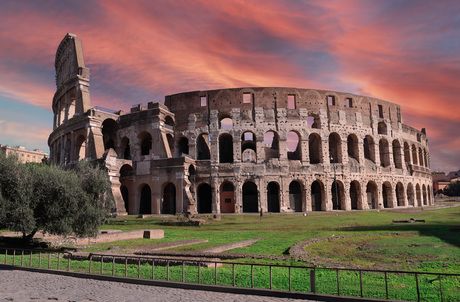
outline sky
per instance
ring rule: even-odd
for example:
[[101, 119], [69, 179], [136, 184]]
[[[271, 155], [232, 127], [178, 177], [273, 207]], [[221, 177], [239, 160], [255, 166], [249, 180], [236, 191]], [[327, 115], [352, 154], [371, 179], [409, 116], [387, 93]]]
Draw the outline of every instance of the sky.
[[51, 106], [55, 88], [54, 60], [58, 45], [69, 31], [82, 40], [86, 66], [91, 72], [90, 89], [92, 106], [97, 106], [128, 111], [133, 105], [152, 101], [163, 102], [166, 95], [188, 91], [225, 88], [266, 86], [291, 87], [347, 92], [374, 97], [401, 105], [403, 122], [418, 129], [426, 128], [431, 158], [431, 169], [446, 172], [460, 169], [460, 1], [454, 0], [361, 0], [319, 1], [229, 0], [224, 1], [204, 0], [189, 1], [159, 0], [152, 1], [80, 0], [71, 1], [55, 0], [0, 0], [0, 144], [25, 146], [30, 149], [37, 148], [49, 152], [47, 141], [52, 129], [53, 116]]

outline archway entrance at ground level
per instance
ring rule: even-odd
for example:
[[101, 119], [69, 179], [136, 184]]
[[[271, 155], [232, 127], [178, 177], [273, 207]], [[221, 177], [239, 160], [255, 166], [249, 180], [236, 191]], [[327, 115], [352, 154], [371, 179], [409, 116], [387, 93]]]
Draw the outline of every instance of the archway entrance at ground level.
[[140, 202], [139, 209], [139, 214], [151, 214], [151, 190], [149, 186], [149, 185], [146, 184], [142, 187], [141, 192]]
[[344, 192], [343, 185], [340, 181], [334, 181], [332, 184], [331, 188], [331, 192], [333, 209], [336, 210], [340, 210], [345, 209], [344, 200], [345, 200], [344, 196]]
[[125, 209], [128, 214], [130, 214], [129, 211], [129, 193], [128, 189], [125, 185], [121, 185], [120, 188], [120, 192], [122, 196], [124, 203]]
[[354, 210], [358, 209], [358, 205], [360, 202], [360, 190], [359, 183], [356, 181], [352, 181], [350, 184], [350, 193], [351, 205], [351, 209]]
[[322, 199], [323, 197], [322, 188], [321, 184], [317, 181], [316, 181], [312, 183], [311, 190], [311, 195], [312, 211], [321, 211], [322, 209]]
[[397, 206], [403, 206], [404, 204], [404, 188], [402, 184], [403, 183], [398, 182], [396, 186], [396, 192]]
[[210, 185], [205, 183], [204, 183], [200, 185], [199, 186], [197, 190], [197, 202], [198, 200], [197, 209], [198, 213], [212, 213], [212, 190]]
[[176, 189], [174, 185], [175, 184], [169, 183], [164, 187], [163, 196], [163, 201], [161, 213], [164, 214], [175, 214], [176, 212]]
[[279, 188], [278, 184], [274, 182], [270, 182], [267, 187], [267, 194], [268, 212], [280, 212]]
[[369, 209], [376, 209], [378, 208], [377, 195], [377, 185], [373, 182], [368, 182], [366, 189], [367, 200]]
[[252, 182], [246, 182], [243, 186], [243, 212], [258, 212], [258, 195], [257, 186]]
[[384, 208], [388, 208], [392, 199], [392, 195], [391, 185], [388, 183], [386, 182], [382, 184], [382, 188], [383, 206]]
[[296, 212], [302, 212], [302, 204], [301, 185], [296, 181], [292, 181], [289, 186], [289, 196], [290, 208]]
[[226, 182], [221, 185], [220, 195], [221, 193], [220, 203], [221, 209], [221, 213], [234, 213], [235, 211], [234, 191], [234, 187], [232, 183], [228, 182]]

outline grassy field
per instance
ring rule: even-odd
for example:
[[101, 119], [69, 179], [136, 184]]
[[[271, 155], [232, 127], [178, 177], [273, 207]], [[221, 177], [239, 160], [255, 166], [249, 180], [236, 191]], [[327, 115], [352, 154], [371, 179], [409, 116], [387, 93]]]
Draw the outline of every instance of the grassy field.
[[[143, 245], [151, 245], [156, 243], [189, 239], [207, 239], [209, 242], [171, 249], [175, 251], [194, 251], [209, 247], [256, 238], [265, 238], [248, 247], [231, 250], [228, 252], [271, 255], [286, 255], [286, 251], [295, 243], [312, 238], [319, 238], [342, 235], [360, 235], [356, 237], [326, 241], [308, 246], [307, 251], [312, 255], [324, 258], [327, 266], [327, 259], [367, 268], [431, 271], [455, 273], [460, 272], [460, 206], [435, 210], [428, 209], [411, 212], [399, 211], [378, 211], [324, 212], [309, 213], [305, 218], [302, 214], [266, 214], [261, 218], [257, 215], [222, 215], [220, 220], [209, 220], [209, 224], [198, 226], [179, 226], [163, 225], [162, 220], [175, 218], [165, 216], [140, 219], [135, 216], [125, 216], [112, 219], [103, 229], [119, 229], [126, 231], [138, 229], [161, 228], [165, 233], [165, 238], [160, 240], [139, 239], [91, 245], [85, 251], [96, 252], [105, 250], [111, 246], [119, 246], [121, 250]], [[410, 219], [408, 218], [425, 219], [426, 223], [393, 224], [392, 219]]]

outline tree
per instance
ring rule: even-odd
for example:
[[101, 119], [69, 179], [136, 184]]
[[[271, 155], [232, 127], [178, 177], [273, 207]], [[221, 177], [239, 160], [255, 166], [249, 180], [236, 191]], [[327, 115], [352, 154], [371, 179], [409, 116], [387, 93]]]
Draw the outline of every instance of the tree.
[[460, 196], [460, 181], [452, 181], [443, 189], [443, 193], [448, 196]]
[[64, 170], [56, 166], [49, 166], [45, 164], [22, 164], [14, 159], [0, 154], [0, 223], [10, 230], [22, 232], [24, 239], [31, 240], [35, 234], [39, 230], [52, 234], [65, 236], [73, 234], [80, 237], [88, 237], [97, 235], [99, 226], [103, 224], [109, 216], [113, 203], [110, 184], [107, 174], [98, 167], [93, 167], [89, 162], [82, 162], [71, 170]]

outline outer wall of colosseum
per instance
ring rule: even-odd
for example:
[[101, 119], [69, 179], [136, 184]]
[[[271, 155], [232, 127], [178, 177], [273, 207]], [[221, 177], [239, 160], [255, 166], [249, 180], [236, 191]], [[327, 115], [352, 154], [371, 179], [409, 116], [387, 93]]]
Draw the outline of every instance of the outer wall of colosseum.
[[[89, 70], [84, 66], [81, 42], [73, 35], [67, 35], [59, 47], [56, 58], [57, 90], [53, 103], [55, 126], [49, 140], [52, 161], [56, 164], [70, 165], [80, 160], [98, 160], [106, 164], [110, 176], [119, 214], [181, 213], [186, 212], [194, 213], [291, 212], [374, 209], [428, 205], [433, 204], [428, 144], [424, 130], [420, 131], [402, 123], [400, 106], [382, 100], [341, 92], [290, 88], [242, 88], [189, 92], [166, 96], [164, 104], [150, 103], [145, 107], [138, 105], [128, 113], [89, 106]], [[71, 45], [76, 50], [64, 57]]]

